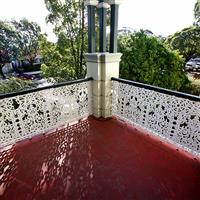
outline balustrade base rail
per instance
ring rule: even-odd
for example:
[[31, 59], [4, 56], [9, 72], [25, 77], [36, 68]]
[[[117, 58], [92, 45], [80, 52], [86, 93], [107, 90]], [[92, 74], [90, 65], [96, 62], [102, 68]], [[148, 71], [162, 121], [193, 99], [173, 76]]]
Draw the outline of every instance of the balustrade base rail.
[[112, 111], [114, 115], [127, 121], [134, 124], [138, 125], [152, 133], [157, 135], [172, 143], [177, 145], [185, 150], [189, 151], [195, 155], [200, 155], [200, 97], [186, 94], [165, 89], [136, 82], [128, 81], [122, 79], [112, 78], [112, 88], [113, 92], [112, 97]]

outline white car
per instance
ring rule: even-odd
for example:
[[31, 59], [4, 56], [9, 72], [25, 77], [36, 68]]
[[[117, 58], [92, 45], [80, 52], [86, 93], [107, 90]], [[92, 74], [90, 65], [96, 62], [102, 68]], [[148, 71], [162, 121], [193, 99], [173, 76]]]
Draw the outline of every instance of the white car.
[[185, 70], [188, 71], [199, 71], [200, 73], [200, 58], [193, 58], [195, 59], [191, 59], [186, 63]]

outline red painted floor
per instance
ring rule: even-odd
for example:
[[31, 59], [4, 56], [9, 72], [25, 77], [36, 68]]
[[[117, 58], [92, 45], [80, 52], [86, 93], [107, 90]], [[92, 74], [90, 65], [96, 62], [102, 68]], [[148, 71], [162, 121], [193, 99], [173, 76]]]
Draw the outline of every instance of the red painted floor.
[[155, 137], [150, 137], [133, 127], [117, 120], [113, 119], [106, 121], [98, 121], [90, 117], [89, 119], [72, 126], [60, 130], [48, 135], [44, 135], [18, 143], [12, 147], [8, 147], [0, 151], [0, 200], [77, 200], [81, 199], [90, 200], [174, 200], [200, 200], [200, 162], [193, 159], [190, 155], [158, 141]]

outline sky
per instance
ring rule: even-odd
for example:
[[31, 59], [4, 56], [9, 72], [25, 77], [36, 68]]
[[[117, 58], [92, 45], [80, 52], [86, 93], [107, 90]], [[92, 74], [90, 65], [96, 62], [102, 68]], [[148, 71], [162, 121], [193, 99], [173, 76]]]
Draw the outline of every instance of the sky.
[[[119, 16], [119, 28], [126, 27], [130, 27], [136, 30], [143, 29], [147, 29], [151, 30], [154, 34], [159, 35], [167, 36], [172, 34], [182, 29], [191, 25], [194, 21], [194, 16], [193, 11], [196, 0], [126, 0], [120, 5]], [[47, 25], [45, 22], [45, 17], [47, 16], [48, 12], [45, 7], [44, 0], [0, 0], [0, 20], [8, 20], [14, 18], [18, 20], [24, 17], [30, 20], [38, 23], [41, 27], [43, 32], [46, 32], [50, 41], [56, 41], [56, 38], [52, 31], [53, 27], [49, 24]]]

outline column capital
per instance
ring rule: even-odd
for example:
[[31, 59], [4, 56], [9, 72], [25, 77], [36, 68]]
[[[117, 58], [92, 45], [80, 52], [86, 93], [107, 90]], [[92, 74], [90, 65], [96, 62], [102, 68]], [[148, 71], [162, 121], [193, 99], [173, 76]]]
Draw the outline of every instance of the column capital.
[[125, 0], [109, 0], [108, 3], [110, 5], [118, 5], [123, 4], [121, 3]]
[[108, 9], [110, 7], [108, 3], [104, 2], [100, 2], [99, 4], [98, 2], [97, 8], [103, 8]]
[[87, 62], [94, 63], [113, 63], [120, 62], [121, 60], [121, 58], [122, 54], [120, 53], [111, 53], [105, 52], [107, 53], [88, 53], [84, 54], [85, 57]]
[[97, 6], [98, 4], [98, 0], [85, 0], [84, 3], [85, 6]]

